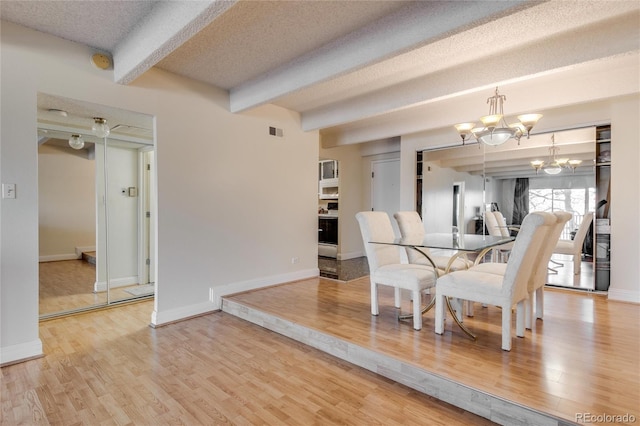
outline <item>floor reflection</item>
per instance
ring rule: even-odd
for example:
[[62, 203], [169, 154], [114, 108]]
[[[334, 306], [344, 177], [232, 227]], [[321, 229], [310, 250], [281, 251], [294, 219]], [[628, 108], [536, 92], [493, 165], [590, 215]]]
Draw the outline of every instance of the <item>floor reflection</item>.
[[553, 254], [552, 259], [562, 264], [562, 267], [550, 262], [549, 266], [557, 272], [550, 272], [548, 276], [547, 284], [553, 286], [562, 287], [585, 290], [595, 290], [594, 273], [594, 265], [590, 258], [581, 262], [581, 273], [577, 275], [573, 275], [573, 256], [565, 255], [561, 255]]

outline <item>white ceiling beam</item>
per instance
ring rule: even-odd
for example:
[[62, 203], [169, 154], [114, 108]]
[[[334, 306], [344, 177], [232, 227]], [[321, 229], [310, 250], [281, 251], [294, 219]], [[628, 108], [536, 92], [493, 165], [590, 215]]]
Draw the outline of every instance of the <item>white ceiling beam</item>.
[[114, 71], [114, 81], [120, 84], [128, 84], [148, 70], [235, 4], [237, 1], [225, 1], [207, 0], [205, 1], [163, 1], [158, 3], [144, 21], [121, 42], [116, 47], [113, 53]]
[[386, 113], [423, 105], [478, 88], [491, 86], [498, 82], [515, 81], [577, 65], [638, 50], [639, 29], [638, 25], [639, 15], [635, 13], [621, 17], [613, 22], [607, 21], [580, 29], [570, 37], [562, 33], [541, 42], [515, 48], [511, 50], [501, 50], [496, 54], [472, 61], [457, 67], [443, 70], [370, 93], [302, 113], [302, 126], [305, 131], [326, 128], [378, 116]]
[[473, 25], [479, 25], [515, 7], [529, 7], [535, 4], [514, 0], [508, 1], [416, 2], [396, 13], [370, 24], [315, 51], [262, 76], [230, 90], [230, 108], [232, 112], [238, 112], [270, 102], [301, 89], [362, 68], [452, 34]]
[[[636, 93], [640, 80], [640, 59], [638, 51], [626, 54], [565, 68], [554, 73], [543, 73], [528, 80], [524, 79], [510, 82], [500, 82], [501, 93], [506, 94], [508, 98], [505, 104], [505, 114], [511, 119], [518, 114], [529, 112], [539, 112], [544, 114], [546, 110], [593, 102]], [[411, 108], [357, 121], [347, 125], [322, 130], [321, 134], [324, 146], [335, 146], [366, 142], [372, 140], [431, 131], [444, 128], [450, 129], [451, 139], [443, 139], [443, 144], [459, 143], [460, 139], [455, 130], [453, 124], [477, 119], [488, 112], [485, 100], [491, 93], [492, 85], [487, 85], [484, 89], [486, 93], [460, 92], [451, 97], [436, 103], [427, 103]], [[545, 123], [554, 121], [544, 117], [533, 130], [542, 131], [550, 129]]]

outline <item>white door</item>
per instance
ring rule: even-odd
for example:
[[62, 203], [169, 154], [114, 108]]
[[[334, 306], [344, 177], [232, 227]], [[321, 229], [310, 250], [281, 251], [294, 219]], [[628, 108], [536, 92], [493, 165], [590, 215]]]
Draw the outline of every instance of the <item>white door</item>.
[[372, 161], [371, 165], [372, 169], [371, 177], [372, 199], [372, 211], [384, 211], [389, 214], [395, 231], [397, 232], [397, 226], [393, 218], [393, 214], [400, 210], [400, 159]]

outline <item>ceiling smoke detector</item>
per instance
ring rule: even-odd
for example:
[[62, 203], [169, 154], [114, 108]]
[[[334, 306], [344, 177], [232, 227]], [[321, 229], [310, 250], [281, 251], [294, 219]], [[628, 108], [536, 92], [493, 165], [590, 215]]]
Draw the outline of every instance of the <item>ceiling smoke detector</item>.
[[93, 65], [100, 69], [105, 70], [111, 67], [111, 59], [106, 55], [98, 53], [96, 53], [91, 56], [91, 61]]

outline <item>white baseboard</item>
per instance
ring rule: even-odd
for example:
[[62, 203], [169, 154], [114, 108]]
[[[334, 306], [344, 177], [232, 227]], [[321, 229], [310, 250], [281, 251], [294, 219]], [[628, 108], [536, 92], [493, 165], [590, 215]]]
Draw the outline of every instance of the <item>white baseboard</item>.
[[640, 304], [640, 291], [620, 290], [610, 287], [608, 291], [608, 300], [626, 302]]
[[169, 310], [160, 312], [155, 310], [152, 312], [151, 325], [153, 327], [159, 326], [190, 318], [219, 310], [214, 304], [209, 301], [205, 302]]
[[[222, 309], [222, 297], [228, 295], [284, 283], [299, 280], [311, 278], [319, 276], [319, 268], [310, 269], [266, 277], [219, 286], [210, 288], [208, 301], [164, 311], [155, 311], [152, 313], [151, 326], [154, 327], [186, 319]], [[160, 287], [158, 291], [161, 295], [162, 290]]]
[[84, 247], [75, 247], [75, 252], [79, 259], [80, 257], [81, 259], [83, 251], [84, 252], [95, 252], [96, 250], [95, 246], [88, 246]]
[[0, 364], [2, 366], [27, 360], [42, 356], [43, 354], [42, 343], [40, 339], [37, 339], [30, 342], [0, 348]]
[[365, 256], [363, 252], [359, 251], [360, 252], [340, 253], [338, 254], [337, 259], [338, 260], [347, 260]]
[[[125, 277], [114, 279], [110, 279], [110, 286], [113, 290], [113, 288], [121, 287], [133, 285], [139, 283], [139, 276], [131, 276], [129, 277]], [[107, 290], [106, 281], [94, 282], [94, 292], [103, 292]]]
[[290, 273], [277, 275], [240, 282], [233, 283], [221, 286], [213, 287], [210, 290], [210, 300], [218, 309], [222, 309], [222, 297], [228, 295], [284, 283], [311, 278], [319, 276], [319, 268], [313, 268], [311, 269], [303, 270]]
[[62, 260], [76, 260], [80, 258], [74, 253], [67, 253], [69, 254], [65, 254], [47, 255], [39, 256], [39, 262], [64, 261]]

